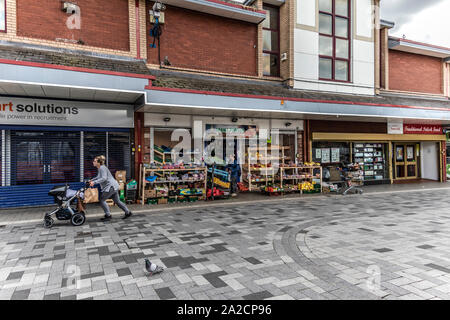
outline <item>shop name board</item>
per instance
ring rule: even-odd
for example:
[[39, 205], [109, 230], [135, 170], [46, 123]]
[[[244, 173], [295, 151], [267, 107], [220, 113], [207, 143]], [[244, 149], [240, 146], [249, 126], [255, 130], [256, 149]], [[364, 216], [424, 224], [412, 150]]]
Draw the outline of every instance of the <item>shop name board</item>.
[[411, 124], [404, 124], [403, 130], [404, 134], [443, 134], [443, 131], [442, 126], [438, 125], [431, 125]]
[[0, 98], [0, 124], [9, 125], [46, 125], [69, 126], [119, 127], [130, 128], [134, 126], [132, 107], [124, 105], [104, 104], [95, 103], [45, 100], [6, 98]]

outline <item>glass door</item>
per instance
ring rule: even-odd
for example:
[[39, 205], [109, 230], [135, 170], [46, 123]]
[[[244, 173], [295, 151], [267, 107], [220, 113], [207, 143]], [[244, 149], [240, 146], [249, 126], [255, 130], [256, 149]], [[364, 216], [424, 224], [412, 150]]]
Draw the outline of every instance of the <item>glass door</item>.
[[405, 143], [401, 144], [395, 143], [395, 156], [394, 160], [395, 174], [396, 179], [416, 179], [418, 175], [417, 160], [417, 156], [415, 148], [415, 144], [411, 143]]

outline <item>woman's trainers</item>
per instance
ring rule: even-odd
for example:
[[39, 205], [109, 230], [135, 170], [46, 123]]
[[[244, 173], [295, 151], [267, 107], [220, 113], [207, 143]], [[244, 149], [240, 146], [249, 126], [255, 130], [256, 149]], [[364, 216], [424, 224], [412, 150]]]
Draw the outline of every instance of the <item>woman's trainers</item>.
[[112, 216], [111, 215], [107, 216], [105, 215], [102, 219], [101, 217], [101, 221], [106, 222], [104, 221], [108, 221], [112, 219]]
[[131, 216], [132, 216], [132, 212], [131, 211], [127, 213], [125, 213], [125, 214], [122, 218], [122, 219], [126, 219]]

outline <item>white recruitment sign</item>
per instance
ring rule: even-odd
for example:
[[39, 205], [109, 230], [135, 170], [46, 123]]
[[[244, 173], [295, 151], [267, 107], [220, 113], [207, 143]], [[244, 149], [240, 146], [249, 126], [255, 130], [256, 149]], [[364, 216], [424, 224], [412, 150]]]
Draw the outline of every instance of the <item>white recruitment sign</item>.
[[126, 128], [134, 128], [134, 110], [132, 106], [120, 104], [106, 104], [85, 102], [63, 101], [32, 99], [27, 99], [0, 97], [0, 124], [5, 125], [32, 125], [55, 126], [72, 126], [95, 127]]
[[388, 122], [387, 127], [388, 134], [403, 134], [403, 122], [401, 121], [397, 121], [395, 122]]

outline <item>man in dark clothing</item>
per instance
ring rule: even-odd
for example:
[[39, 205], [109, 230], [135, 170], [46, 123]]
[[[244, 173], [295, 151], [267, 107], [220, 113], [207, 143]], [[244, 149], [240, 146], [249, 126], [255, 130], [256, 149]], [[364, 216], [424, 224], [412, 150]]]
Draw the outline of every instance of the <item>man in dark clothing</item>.
[[237, 182], [239, 181], [241, 173], [241, 168], [234, 156], [231, 156], [226, 167], [226, 171], [230, 172], [231, 186], [231, 196], [236, 196], [237, 190]]

